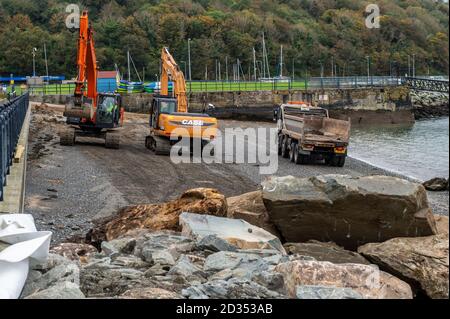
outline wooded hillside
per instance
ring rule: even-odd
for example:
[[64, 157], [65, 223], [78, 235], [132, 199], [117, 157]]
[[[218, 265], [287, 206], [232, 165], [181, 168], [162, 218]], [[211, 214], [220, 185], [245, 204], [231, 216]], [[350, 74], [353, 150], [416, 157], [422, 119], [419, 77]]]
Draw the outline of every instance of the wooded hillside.
[[[320, 75], [322, 64], [326, 76], [331, 75], [331, 60], [335, 61], [338, 75], [366, 74], [366, 56], [371, 56], [373, 73], [387, 76], [393, 68], [395, 73], [405, 74], [408, 69], [408, 55], [416, 57], [417, 74], [448, 74], [449, 50], [449, 7], [447, 3], [431, 0], [379, 0], [375, 1], [347, 0], [114, 0], [86, 0], [79, 3], [84, 8], [88, 8], [95, 29], [98, 59], [102, 70], [113, 69], [115, 63], [125, 72], [128, 47], [140, 72], [145, 67], [148, 81], [158, 73], [160, 49], [167, 45], [183, 69], [187, 60], [187, 39], [191, 38], [193, 79], [204, 79], [207, 65], [210, 79], [214, 79], [216, 60], [221, 62], [223, 79], [225, 72], [225, 59], [229, 60], [229, 73], [232, 74], [232, 65], [239, 58], [246, 75], [252, 63], [253, 47], [257, 49], [257, 59], [262, 61], [262, 31], [266, 36], [272, 75], [278, 74], [280, 46], [284, 45], [285, 59], [284, 73], [292, 74], [295, 65], [295, 76]], [[43, 46], [46, 42], [49, 59], [49, 70], [52, 75], [75, 76], [76, 33], [68, 31], [65, 24], [67, 1], [54, 0], [0, 0], [0, 74], [30, 75], [32, 71], [32, 47], [38, 47], [37, 68], [39, 75], [45, 74]], [[365, 8], [368, 3], [377, 3], [381, 10], [381, 29], [368, 29], [365, 24]]]

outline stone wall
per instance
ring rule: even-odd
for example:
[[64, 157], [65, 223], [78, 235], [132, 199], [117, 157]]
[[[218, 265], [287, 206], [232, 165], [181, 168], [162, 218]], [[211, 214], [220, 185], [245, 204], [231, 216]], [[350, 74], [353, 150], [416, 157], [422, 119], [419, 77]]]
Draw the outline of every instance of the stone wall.
[[[221, 119], [269, 120], [273, 120], [273, 108], [289, 101], [308, 101], [315, 105], [319, 105], [329, 109], [333, 117], [346, 118], [351, 117], [354, 124], [371, 123], [382, 124], [415, 122], [409, 96], [409, 89], [405, 87], [397, 88], [347, 89], [336, 90], [284, 91], [236, 92], [194, 93], [189, 95], [190, 112], [201, 112], [207, 108], [209, 104], [213, 104], [216, 108], [207, 112]], [[149, 94], [135, 94], [131, 95], [123, 95], [123, 104], [128, 112], [143, 113], [149, 113], [153, 96]], [[59, 104], [65, 104], [66, 96], [38, 96], [32, 98], [32, 101]]]

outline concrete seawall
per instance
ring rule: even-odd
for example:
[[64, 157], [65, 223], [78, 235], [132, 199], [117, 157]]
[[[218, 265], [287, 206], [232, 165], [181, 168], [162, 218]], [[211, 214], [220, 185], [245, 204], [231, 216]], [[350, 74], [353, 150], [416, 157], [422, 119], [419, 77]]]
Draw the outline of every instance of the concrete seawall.
[[[354, 125], [363, 124], [400, 124], [411, 123], [415, 122], [414, 109], [411, 100], [409, 87], [350, 89], [295, 91], [269, 91], [247, 92], [227, 92], [193, 93], [189, 95], [190, 112], [202, 112], [210, 103], [215, 106], [215, 110], [209, 110], [208, 113], [221, 119], [268, 120], [272, 120], [274, 107], [289, 101], [306, 101], [329, 109], [332, 117], [341, 118], [351, 118]], [[131, 95], [123, 95], [123, 102], [128, 112], [143, 113], [149, 113], [153, 96], [149, 94], [135, 94]], [[33, 96], [31, 101], [57, 104], [65, 104], [66, 96], [47, 96]]]

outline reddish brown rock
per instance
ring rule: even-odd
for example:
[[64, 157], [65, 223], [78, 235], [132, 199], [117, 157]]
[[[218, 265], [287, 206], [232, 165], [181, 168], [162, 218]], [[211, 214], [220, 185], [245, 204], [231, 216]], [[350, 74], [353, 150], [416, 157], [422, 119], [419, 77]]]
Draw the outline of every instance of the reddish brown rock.
[[261, 228], [269, 232], [278, 237], [279, 237], [279, 233], [271, 222], [263, 201], [262, 191], [254, 191], [256, 192], [247, 193], [240, 196], [233, 197], [227, 199], [228, 209], [228, 218], [237, 219], [241, 219], [253, 225]]
[[289, 295], [295, 299], [297, 292], [297, 287], [302, 286], [320, 286], [340, 288], [348, 288], [352, 289], [368, 299], [413, 299], [411, 288], [408, 284], [393, 276], [381, 271], [375, 266], [356, 264], [335, 264], [327, 262], [309, 261], [293, 261], [276, 266], [275, 270], [283, 275], [285, 282], [285, 286]]
[[315, 241], [311, 241], [307, 243], [288, 243], [284, 245], [284, 247], [288, 254], [295, 255], [300, 255], [305, 256], [312, 257], [318, 261], [325, 261], [337, 264], [351, 263], [358, 264], [364, 264], [368, 265], [371, 263], [369, 261], [359, 254], [351, 251], [346, 250], [333, 243], [324, 243]]
[[438, 299], [449, 299], [449, 233], [421, 238], [396, 238], [380, 244], [368, 244], [359, 248], [359, 252], [373, 263], [409, 282], [413, 288], [419, 292], [425, 293], [428, 297]]
[[227, 205], [225, 197], [216, 190], [212, 189], [199, 188], [187, 191], [178, 199], [164, 204], [144, 205], [130, 207], [125, 209], [105, 225], [105, 232], [107, 241], [113, 240], [125, 234], [131, 230], [140, 229], [148, 229], [153, 231], [164, 230], [181, 231], [179, 224], [179, 215], [184, 212], [196, 214], [202, 214], [223, 217], [227, 217]]

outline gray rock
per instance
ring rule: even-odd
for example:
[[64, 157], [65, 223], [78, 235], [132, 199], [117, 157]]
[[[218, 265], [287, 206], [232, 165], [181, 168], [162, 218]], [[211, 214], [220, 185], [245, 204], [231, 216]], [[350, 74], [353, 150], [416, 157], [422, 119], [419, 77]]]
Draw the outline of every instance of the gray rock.
[[283, 293], [285, 289], [284, 284], [284, 279], [282, 275], [278, 273], [274, 272], [273, 272], [264, 271], [253, 274], [252, 279], [254, 282], [269, 289], [269, 290], [278, 292]]
[[211, 255], [206, 259], [204, 267], [204, 271], [209, 272], [219, 272], [228, 269], [246, 268], [248, 271], [257, 270], [266, 270], [268, 267], [268, 263], [262, 258], [257, 255], [253, 254], [238, 253], [228, 252], [221, 252]]
[[310, 178], [282, 177], [273, 177], [263, 183], [263, 198], [271, 219], [287, 242], [306, 242], [313, 239], [324, 242], [331, 241], [349, 250], [355, 250], [361, 245], [366, 243], [381, 242], [398, 237], [417, 237], [433, 235], [437, 231], [433, 216], [427, 198], [427, 193], [422, 185], [397, 178], [385, 176], [356, 177], [337, 175], [327, 175]]
[[88, 264], [83, 267], [83, 269], [117, 269], [121, 268], [121, 266], [112, 264], [112, 260], [110, 257], [106, 257], [104, 258], [98, 259], [94, 258], [90, 259]]
[[125, 268], [133, 268], [137, 269], [146, 268], [150, 267], [150, 264], [137, 257], [133, 256], [120, 256], [112, 259], [111, 265], [113, 265]]
[[119, 296], [131, 289], [149, 287], [155, 287], [155, 282], [145, 276], [145, 273], [134, 269], [128, 269], [88, 268], [90, 269], [83, 268], [80, 275], [81, 283], [81, 289], [87, 297], [110, 297]]
[[284, 297], [277, 292], [271, 291], [257, 283], [246, 280], [232, 279], [228, 281], [214, 281], [199, 285], [190, 287], [186, 289], [182, 290], [182, 295], [189, 299], [281, 299]]
[[67, 299], [71, 300], [76, 299], [85, 299], [85, 297], [78, 285], [70, 282], [63, 282], [55, 285], [49, 288], [35, 293], [26, 297], [25, 299], [48, 299], [52, 300], [59, 299], [59, 300], [63, 299]]
[[56, 255], [50, 255], [49, 259], [44, 265], [36, 266], [40, 270], [31, 270], [26, 283], [22, 292], [22, 298], [23, 298], [47, 289], [55, 285], [63, 283], [72, 283], [79, 287], [80, 283], [80, 269], [75, 263], [63, 257]]
[[122, 299], [168, 299], [172, 300], [177, 299], [184, 299], [179, 295], [173, 292], [158, 288], [139, 288], [137, 289], [133, 289], [128, 291], [119, 298]]
[[135, 248], [136, 244], [136, 240], [133, 238], [127, 237], [126, 237], [118, 239], [107, 242], [102, 242], [101, 248], [103, 253], [108, 256], [113, 256], [119, 254], [132, 254]]
[[207, 215], [203, 215], [184, 213], [180, 215], [180, 225], [183, 229], [182, 234], [193, 239], [198, 240], [210, 235], [214, 235], [227, 241], [231, 244], [241, 249], [276, 249], [285, 255], [285, 251], [278, 237], [261, 228], [250, 224], [242, 220], [238, 220]]
[[165, 276], [170, 270], [170, 266], [163, 266], [159, 264], [156, 264], [150, 268], [145, 272], [145, 276], [148, 278], [154, 277], [157, 276]]
[[227, 251], [235, 252], [238, 250], [237, 247], [230, 244], [225, 240], [220, 238], [215, 235], [209, 235], [205, 237], [204, 237], [198, 242], [197, 247], [200, 250], [209, 250], [214, 252]]
[[348, 288], [344, 288], [321, 286], [299, 286], [297, 289], [297, 299], [305, 299], [309, 300], [316, 299], [330, 299], [334, 300], [341, 299], [364, 299], [362, 295], [352, 289]]
[[137, 240], [137, 243], [134, 251], [134, 255], [144, 258], [143, 253], [146, 252], [147, 254], [150, 252], [165, 250], [170, 251], [174, 258], [177, 259], [177, 254], [185, 254], [191, 251], [195, 248], [195, 242], [190, 239], [186, 237], [180, 236], [175, 233], [171, 232], [158, 232], [154, 233], [147, 233], [143, 236]]
[[[156, 264], [173, 266], [176, 262], [174, 258], [170, 252], [166, 250], [163, 250], [159, 251], [153, 251], [151, 254], [151, 260]], [[145, 251], [144, 256], [148, 254], [149, 253]]]
[[203, 274], [203, 270], [192, 263], [189, 257], [183, 255], [178, 261], [175, 266], [172, 267], [168, 273], [168, 275], [175, 275], [184, 276], [185, 278], [196, 277], [201, 277]]

